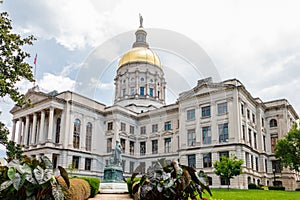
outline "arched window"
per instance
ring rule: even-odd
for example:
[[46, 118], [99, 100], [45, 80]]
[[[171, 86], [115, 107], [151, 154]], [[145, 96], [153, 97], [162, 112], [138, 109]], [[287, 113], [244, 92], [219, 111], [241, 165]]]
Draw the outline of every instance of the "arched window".
[[249, 177], [247, 179], [249, 185], [251, 182], [251, 177]]
[[270, 127], [277, 127], [277, 120], [275, 119], [271, 119], [270, 122]]
[[60, 134], [61, 122], [61, 118], [57, 118], [56, 122], [56, 126], [55, 139], [55, 143], [59, 143], [60, 138]]
[[91, 151], [92, 137], [92, 125], [89, 121], [86, 126], [86, 149], [87, 151]]
[[80, 135], [80, 131], [81, 121], [78, 119], [77, 118], [74, 122], [74, 126], [73, 139], [73, 148], [79, 149]]

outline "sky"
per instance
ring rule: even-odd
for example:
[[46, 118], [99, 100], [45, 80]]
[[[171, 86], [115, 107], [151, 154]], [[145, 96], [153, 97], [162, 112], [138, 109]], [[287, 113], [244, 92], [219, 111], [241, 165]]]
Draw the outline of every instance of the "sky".
[[[163, 62], [167, 83], [168, 103], [174, 102], [179, 93], [196, 85], [198, 79], [205, 78], [210, 75], [217, 81], [235, 78], [241, 81], [253, 97], [260, 97], [263, 101], [267, 101], [285, 98], [292, 104], [298, 114], [300, 110], [300, 100], [298, 92], [300, 88], [300, 1], [252, 0], [239, 1], [235, 0], [219, 1], [214, 0], [206, 1], [197, 0], [185, 1], [167, 0], [163, 1], [155, 0], [150, 1], [138, 0], [127, 1], [123, 0], [92, 0], [78, 1], [57, 0], [45, 1], [33, 0], [27, 1], [23, 0], [15, 1], [4, 0], [0, 7], [0, 11], [8, 11], [13, 27], [13, 31], [23, 36], [34, 35], [37, 39], [32, 46], [24, 48], [32, 55], [27, 61], [33, 66], [34, 57], [37, 53], [37, 61], [35, 77], [37, 84], [41, 90], [48, 92], [55, 90], [60, 91], [71, 90], [90, 97], [109, 106], [113, 103], [114, 77], [116, 72], [118, 60], [123, 53], [130, 48], [134, 40], [134, 31], [139, 27], [139, 12], [143, 17], [143, 24], [148, 34], [149, 44], [158, 54]], [[9, 128], [12, 124], [9, 112], [13, 104], [8, 98], [0, 99], [0, 120], [6, 123]], [[33, 84], [26, 81], [21, 81], [18, 85], [21, 91], [26, 92]], [[205, 61], [201, 62], [191, 62], [200, 58]], [[180, 42], [175, 39], [180, 38]]]

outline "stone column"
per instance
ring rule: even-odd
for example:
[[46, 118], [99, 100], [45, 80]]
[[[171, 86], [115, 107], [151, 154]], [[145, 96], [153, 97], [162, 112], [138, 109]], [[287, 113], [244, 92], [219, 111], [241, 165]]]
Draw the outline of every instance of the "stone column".
[[27, 141], [29, 136], [29, 130], [28, 132], [29, 128], [29, 125], [30, 119], [28, 114], [26, 117], [25, 130], [23, 134], [23, 139], [24, 137], [23, 144], [26, 145], [27, 145]]
[[53, 126], [54, 109], [53, 107], [52, 107], [50, 107], [49, 118], [49, 122], [48, 133], [47, 142], [52, 142]]
[[44, 130], [45, 115], [45, 111], [43, 109], [41, 112], [40, 127], [40, 129], [38, 139], [39, 143], [43, 143], [45, 141]]
[[33, 121], [32, 130], [31, 139], [31, 143], [29, 144], [34, 144], [36, 140], [35, 141], [36, 133], [37, 129], [36, 131], [37, 118], [37, 114], [35, 112], [33, 115]]
[[[15, 141], [15, 137], [16, 125], [16, 120], [13, 120], [12, 132], [12, 136], [11, 140], [14, 141]], [[19, 138], [19, 140], [20, 140], [20, 139]]]
[[[22, 118], [19, 118], [18, 122], [19, 120], [19, 127], [18, 138], [20, 145], [22, 143], [21, 139], [22, 131]], [[23, 133], [23, 137], [24, 139], [24, 135]]]

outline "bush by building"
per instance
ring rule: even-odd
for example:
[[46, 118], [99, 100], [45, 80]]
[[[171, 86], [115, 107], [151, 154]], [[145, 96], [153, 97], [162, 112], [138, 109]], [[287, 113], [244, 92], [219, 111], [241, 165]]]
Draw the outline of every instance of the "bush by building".
[[84, 180], [85, 180], [89, 183], [91, 190], [91, 192], [90, 197], [94, 197], [97, 193], [98, 195], [100, 183], [100, 179], [96, 178], [88, 177], [77, 177]]

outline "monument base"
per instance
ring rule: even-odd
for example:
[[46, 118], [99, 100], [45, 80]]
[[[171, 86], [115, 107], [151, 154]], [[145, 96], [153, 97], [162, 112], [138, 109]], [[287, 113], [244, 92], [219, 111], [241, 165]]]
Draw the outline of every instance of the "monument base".
[[104, 183], [100, 183], [100, 185], [99, 192], [101, 193], [110, 194], [114, 193], [119, 194], [124, 193], [128, 193], [127, 183], [126, 185], [125, 181], [124, 183], [112, 182], [102, 182]]

